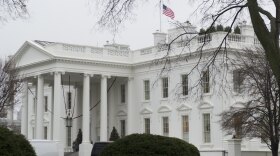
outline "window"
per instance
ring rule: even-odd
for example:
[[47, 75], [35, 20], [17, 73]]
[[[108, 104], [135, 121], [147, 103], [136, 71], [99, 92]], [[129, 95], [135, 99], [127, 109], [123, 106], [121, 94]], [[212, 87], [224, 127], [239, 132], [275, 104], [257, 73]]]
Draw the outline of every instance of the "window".
[[210, 92], [209, 77], [209, 69], [207, 69], [207, 70], [202, 72], [202, 81], [203, 93], [209, 93]]
[[145, 80], [144, 83], [144, 99], [146, 100], [150, 100], [150, 81], [149, 80]]
[[183, 140], [186, 140], [184, 141], [189, 142], [189, 121], [188, 116], [182, 116], [182, 126], [183, 136]]
[[121, 137], [124, 137], [126, 132], [126, 129], [125, 120], [120, 120], [121, 126]]
[[188, 75], [186, 74], [181, 76], [182, 80], [182, 94], [185, 95], [183, 96], [188, 95]]
[[144, 129], [146, 134], [150, 134], [150, 118], [145, 118], [144, 121]]
[[36, 128], [32, 127], [32, 138], [35, 139], [35, 129]]
[[125, 85], [123, 83], [121, 86], [121, 103], [125, 103]]
[[71, 146], [71, 127], [67, 127], [67, 145], [70, 146]]
[[234, 70], [233, 73], [233, 86], [234, 92], [239, 93], [243, 92], [242, 91], [242, 86], [244, 78], [244, 77], [240, 69], [236, 69], [238, 70]]
[[162, 96], [163, 98], [167, 98], [168, 96], [168, 79], [169, 78], [166, 77], [162, 78]]
[[45, 112], [48, 112], [48, 97], [46, 96], [44, 96], [44, 100]]
[[204, 139], [204, 143], [210, 143], [211, 141], [210, 126], [210, 114], [208, 113], [204, 114], [203, 115], [203, 125]]
[[36, 114], [36, 98], [33, 98], [33, 113]]
[[48, 129], [45, 125], [44, 130], [44, 139], [47, 140], [47, 137]]
[[71, 101], [72, 97], [71, 99], [72, 95], [72, 94], [73, 93], [69, 92], [67, 94], [67, 101], [68, 109], [71, 109], [72, 105], [72, 99]]
[[169, 122], [168, 117], [164, 117], [162, 118], [163, 124], [163, 136], [169, 136]]

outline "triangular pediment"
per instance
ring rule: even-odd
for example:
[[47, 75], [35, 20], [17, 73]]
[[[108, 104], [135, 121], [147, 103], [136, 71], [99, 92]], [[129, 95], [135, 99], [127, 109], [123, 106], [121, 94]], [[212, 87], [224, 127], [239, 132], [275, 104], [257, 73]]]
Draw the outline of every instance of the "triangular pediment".
[[161, 106], [158, 110], [159, 113], [171, 112], [171, 108], [168, 106]]
[[184, 104], [180, 105], [178, 108], [177, 106], [177, 111], [188, 111], [192, 109], [190, 105], [189, 107], [187, 104]]
[[43, 49], [27, 41], [24, 44], [15, 55], [15, 59], [16, 67], [22, 67], [28, 65], [34, 64], [49, 60], [54, 57], [52, 55]]
[[152, 110], [148, 108], [143, 108], [140, 112], [140, 114], [152, 114]]
[[213, 107], [214, 106], [209, 103], [205, 102], [204, 102], [199, 105], [199, 109], [212, 109]]
[[118, 112], [117, 115], [118, 116], [127, 116], [127, 113], [124, 111], [122, 110]]

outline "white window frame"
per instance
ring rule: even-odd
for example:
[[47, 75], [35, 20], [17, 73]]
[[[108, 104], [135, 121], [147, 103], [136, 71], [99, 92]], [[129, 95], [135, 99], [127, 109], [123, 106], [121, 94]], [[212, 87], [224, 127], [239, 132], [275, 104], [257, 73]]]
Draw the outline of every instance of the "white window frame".
[[[126, 136], [126, 131], [127, 123], [125, 119], [121, 119], [119, 120], [120, 126], [120, 136], [121, 138]], [[124, 130], [123, 128], [122, 121], [124, 121]]]
[[[207, 112], [203, 112], [205, 113], [202, 113], [202, 128], [203, 136], [202, 134], [203, 138], [203, 143], [206, 143], [207, 144], [212, 142], [211, 133], [211, 113]], [[207, 130], [205, 123], [205, 115], [209, 115], [209, 131], [205, 130], [206, 128]], [[207, 135], [209, 136], [206, 136]]]
[[[144, 133], [147, 134], [151, 134], [151, 118], [149, 117], [144, 117], [143, 122], [144, 120]], [[147, 125], [146, 120], [149, 119], [149, 123], [148, 126], [149, 124], [148, 128]]]
[[[183, 96], [188, 96], [189, 94], [189, 75], [187, 74], [181, 74], [181, 79], [182, 93]], [[186, 82], [185, 86], [183, 82], [185, 81], [183, 81], [184, 79], [184, 76], [186, 76]], [[186, 90], [186, 94], [184, 91]], [[186, 89], [185, 88], [186, 86]]]
[[[234, 92], [239, 94], [242, 93], [243, 89], [244, 77], [242, 76], [241, 69], [234, 69], [232, 75], [233, 73], [233, 90]], [[237, 74], [239, 75], [236, 75]]]
[[[146, 79], [147, 80], [143, 80], [143, 85], [144, 95], [144, 99], [145, 101], [149, 101], [150, 99], [150, 80]], [[147, 87], [146, 82], [148, 82], [148, 86]]]
[[202, 86], [202, 91], [205, 95], [206, 94], [211, 92], [210, 83], [210, 72], [208, 67], [207, 70], [203, 71], [202, 72], [202, 76], [201, 80]]
[[[189, 133], [190, 129], [189, 125], [190, 127], [190, 122], [189, 115], [182, 115], [181, 118], [182, 132], [182, 138], [184, 141], [189, 142], [189, 135], [190, 137]], [[187, 127], [186, 125], [187, 129], [187, 132], [183, 131], [185, 130], [184, 117], [187, 117]], [[187, 135], [187, 138], [183, 137]]]
[[[169, 136], [170, 132], [170, 127], [169, 116], [162, 116], [162, 135], [165, 136]], [[165, 119], [167, 119], [167, 123], [165, 123]]]
[[46, 126], [45, 125], [43, 130], [44, 132], [43, 131], [44, 136], [44, 140], [47, 140], [48, 138], [48, 127]]
[[[161, 79], [162, 83], [161, 81], [162, 85], [162, 98], [166, 99], [167, 98], [169, 97], [169, 78], [167, 77], [162, 77]], [[166, 84], [167, 82], [167, 86]]]

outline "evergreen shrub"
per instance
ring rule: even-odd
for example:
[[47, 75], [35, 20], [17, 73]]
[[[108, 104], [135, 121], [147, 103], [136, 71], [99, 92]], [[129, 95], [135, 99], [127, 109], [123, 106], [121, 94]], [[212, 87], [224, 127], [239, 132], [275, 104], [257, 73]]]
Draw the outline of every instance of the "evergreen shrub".
[[36, 156], [36, 154], [33, 148], [29, 142], [23, 135], [14, 133], [15, 132], [11, 131], [4, 127], [0, 127], [0, 155], [3, 156]]
[[198, 150], [195, 146], [177, 138], [166, 137], [157, 135], [145, 134], [132, 134], [116, 141], [110, 144], [102, 151], [101, 156], [200, 156], [200, 154]]

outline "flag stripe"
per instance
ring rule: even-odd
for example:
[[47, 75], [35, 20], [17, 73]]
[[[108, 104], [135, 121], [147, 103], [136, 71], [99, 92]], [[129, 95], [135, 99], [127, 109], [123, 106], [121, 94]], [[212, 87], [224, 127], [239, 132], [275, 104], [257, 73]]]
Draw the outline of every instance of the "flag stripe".
[[163, 14], [171, 18], [172, 19], [176, 18], [175, 17], [174, 12], [169, 8], [163, 4]]

